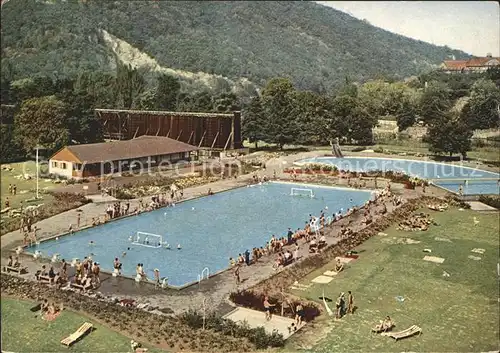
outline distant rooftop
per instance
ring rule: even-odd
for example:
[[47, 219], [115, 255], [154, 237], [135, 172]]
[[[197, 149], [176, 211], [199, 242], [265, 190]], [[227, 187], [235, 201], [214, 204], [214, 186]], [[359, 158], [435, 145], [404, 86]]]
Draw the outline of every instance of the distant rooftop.
[[72, 145], [67, 146], [53, 155], [51, 158], [57, 160], [59, 152], [65, 149], [69, 151], [77, 159], [72, 162], [85, 163], [96, 163], [108, 161], [126, 160], [161, 155], [189, 152], [197, 150], [197, 147], [170, 138], [145, 135], [130, 140], [107, 142], [90, 144]]

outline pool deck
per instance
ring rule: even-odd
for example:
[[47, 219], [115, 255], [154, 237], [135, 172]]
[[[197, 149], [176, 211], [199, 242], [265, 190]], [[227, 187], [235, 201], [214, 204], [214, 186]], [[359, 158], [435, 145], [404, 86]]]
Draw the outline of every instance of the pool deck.
[[[138, 283], [130, 279], [122, 277], [113, 277], [106, 273], [101, 274], [101, 284], [98, 291], [106, 296], [117, 298], [133, 298], [139, 303], [147, 303], [152, 307], [166, 309], [174, 313], [179, 313], [191, 308], [200, 309], [204, 299], [210, 309], [217, 309], [221, 314], [226, 314], [235, 309], [227, 299], [230, 292], [249, 288], [276, 273], [272, 266], [276, 256], [269, 256], [261, 259], [258, 263], [241, 267], [240, 276], [243, 282], [237, 285], [232, 271], [225, 271], [209, 279], [181, 290], [169, 289], [155, 289], [152, 285], [145, 283]], [[234, 179], [227, 179], [184, 190], [184, 200], [190, 199], [206, 195], [210, 187], [215, 192], [225, 191], [248, 184], [252, 179], [252, 174], [247, 174]], [[67, 231], [71, 219], [76, 219], [77, 210], [71, 210], [36, 223], [37, 228], [41, 228], [39, 239], [46, 239]], [[324, 154], [317, 151], [286, 156], [276, 160], [267, 161], [266, 169], [257, 171], [257, 175], [272, 177], [275, 169], [279, 180], [291, 181], [288, 175], [282, 172], [283, 168], [290, 167], [295, 160]], [[340, 225], [351, 222], [349, 227], [356, 231], [364, 227], [361, 223], [362, 215], [356, 214], [337, 223], [325, 230], [328, 245], [335, 244], [339, 240], [337, 236]], [[17, 231], [2, 235], [2, 265], [5, 265], [7, 256], [13, 248], [21, 244], [23, 236]], [[104, 213], [107, 203], [92, 204], [92, 203], [79, 207], [89, 219]], [[406, 200], [421, 196], [421, 189], [415, 190], [407, 190], [400, 184], [392, 184], [393, 191], [401, 196]], [[41, 267], [41, 262], [25, 256], [21, 259], [23, 266], [27, 266], [29, 273], [22, 277], [33, 280], [33, 273]], [[441, 197], [447, 194], [442, 189], [430, 187], [425, 195]], [[306, 246], [300, 241], [299, 257], [305, 258], [311, 256]], [[317, 176], [299, 176], [297, 182], [315, 183]], [[338, 186], [346, 186], [347, 181], [335, 179]], [[132, 208], [136, 206], [140, 200], [130, 200]], [[391, 203], [387, 203], [387, 208], [390, 213], [394, 208]], [[373, 181], [369, 180], [367, 184], [368, 189], [373, 188]], [[384, 186], [383, 181], [379, 179], [379, 186]]]

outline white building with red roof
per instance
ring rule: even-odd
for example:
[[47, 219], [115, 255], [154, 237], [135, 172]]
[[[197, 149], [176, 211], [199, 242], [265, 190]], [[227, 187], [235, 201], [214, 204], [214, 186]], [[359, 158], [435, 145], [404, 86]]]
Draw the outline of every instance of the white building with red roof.
[[440, 70], [447, 73], [459, 73], [480, 72], [484, 72], [493, 67], [500, 67], [500, 57], [493, 57], [490, 53], [485, 57], [473, 57], [467, 60], [446, 60], [440, 65]]

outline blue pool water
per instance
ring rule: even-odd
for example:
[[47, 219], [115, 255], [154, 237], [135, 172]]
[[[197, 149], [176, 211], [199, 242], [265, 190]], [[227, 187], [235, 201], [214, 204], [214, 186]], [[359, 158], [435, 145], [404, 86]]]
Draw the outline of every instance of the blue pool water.
[[[81, 259], [93, 252], [92, 258], [99, 263], [103, 269], [111, 271], [114, 257], [119, 257], [123, 265], [123, 272], [128, 275], [135, 276], [135, 265], [142, 262], [149, 277], [153, 277], [153, 268], [159, 268], [161, 277], [168, 276], [170, 285], [179, 286], [197, 280], [199, 275], [206, 266], [213, 273], [228, 267], [228, 257], [236, 257], [247, 249], [263, 246], [272, 235], [285, 236], [288, 227], [295, 229], [302, 227], [309, 218], [309, 214], [319, 215], [322, 209], [328, 206], [326, 214], [330, 215], [342, 208], [346, 210], [353, 205], [363, 205], [370, 197], [370, 192], [345, 189], [300, 185], [285, 183], [267, 183], [263, 185], [240, 188], [206, 197], [180, 203], [173, 207], [165, 208], [115, 221], [66, 236], [41, 243], [30, 250], [41, 250], [44, 257], [58, 253], [68, 261], [75, 257]], [[160, 234], [174, 249], [154, 248], [132, 245], [128, 236], [135, 235], [137, 231]], [[313, 189], [315, 198], [290, 196], [292, 187]], [[177, 244], [181, 244], [182, 250], [176, 250]], [[88, 245], [92, 239], [96, 245]], [[121, 256], [126, 251], [126, 257]]]
[[[458, 192], [460, 185], [464, 185], [464, 194], [468, 195], [477, 194], [499, 194], [499, 185], [498, 181], [500, 174], [496, 173], [465, 167], [442, 163], [424, 161], [397, 159], [369, 158], [348, 157], [348, 158], [318, 157], [301, 160], [297, 163], [322, 163], [334, 165], [340, 169], [354, 171], [368, 171], [381, 170], [386, 171], [390, 170], [403, 172], [409, 175], [422, 178], [433, 179], [437, 178], [448, 179], [441, 181], [435, 180], [434, 183], [453, 192]], [[465, 185], [464, 180], [475, 178], [494, 178], [497, 180], [469, 180]]]

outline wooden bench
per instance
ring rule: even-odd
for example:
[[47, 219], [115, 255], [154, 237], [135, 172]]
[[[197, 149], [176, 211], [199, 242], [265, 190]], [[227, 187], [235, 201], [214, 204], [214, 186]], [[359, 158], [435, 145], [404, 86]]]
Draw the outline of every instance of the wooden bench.
[[393, 332], [388, 333], [384, 334], [386, 335], [396, 340], [396, 341], [400, 339], [406, 338], [412, 336], [416, 334], [421, 334], [422, 330], [421, 328], [416, 325], [414, 325], [409, 328], [405, 330], [398, 332]]
[[43, 282], [45, 282], [50, 283], [51, 281], [50, 277], [47, 275], [39, 275], [38, 277], [38, 281]]

